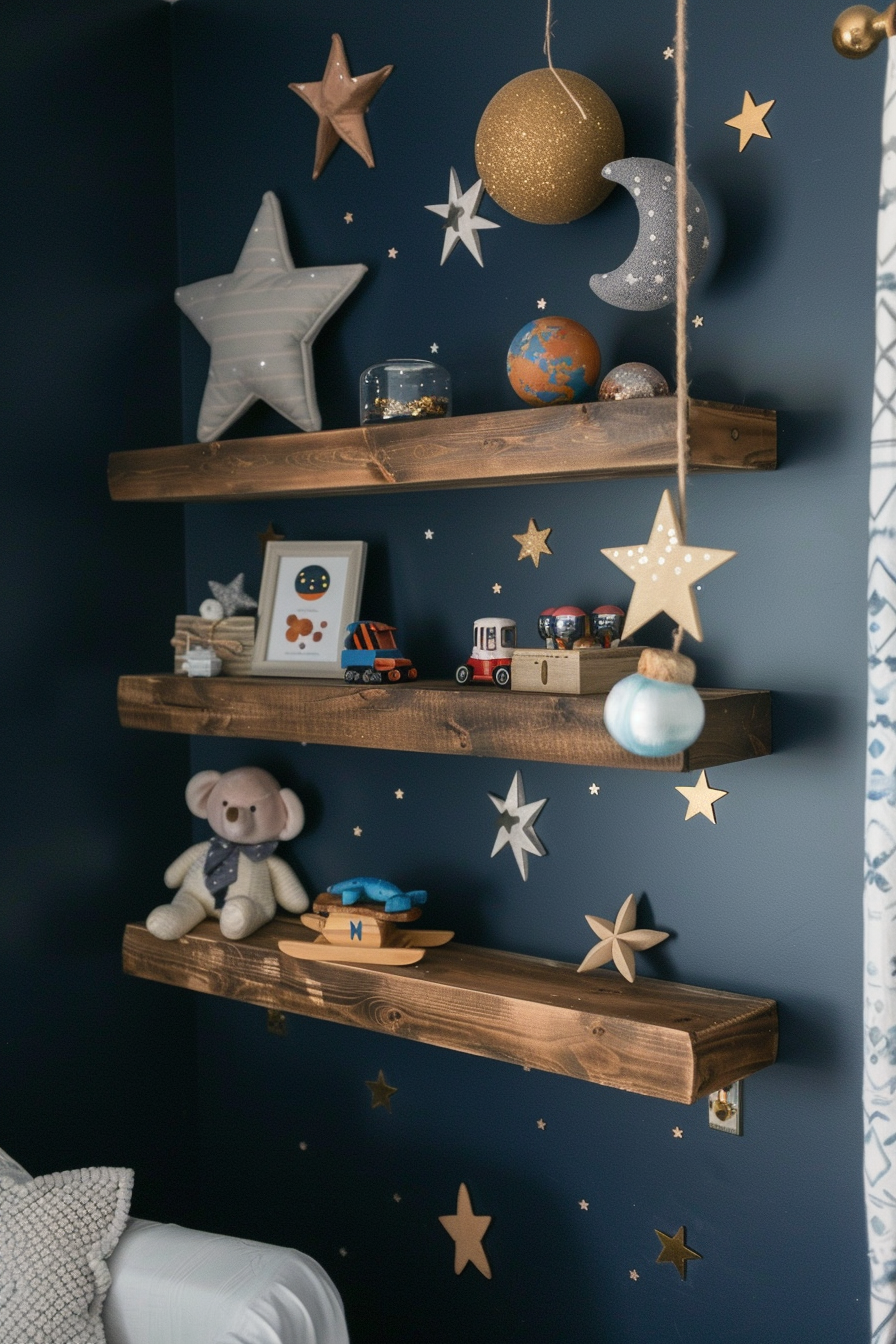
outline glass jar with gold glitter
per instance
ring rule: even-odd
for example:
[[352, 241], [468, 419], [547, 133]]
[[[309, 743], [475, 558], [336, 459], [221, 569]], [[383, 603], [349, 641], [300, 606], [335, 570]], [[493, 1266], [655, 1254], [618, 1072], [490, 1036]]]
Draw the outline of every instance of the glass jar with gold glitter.
[[360, 417], [362, 425], [451, 416], [451, 378], [447, 370], [431, 361], [418, 359], [395, 359], [371, 366], [364, 371], [360, 379]]

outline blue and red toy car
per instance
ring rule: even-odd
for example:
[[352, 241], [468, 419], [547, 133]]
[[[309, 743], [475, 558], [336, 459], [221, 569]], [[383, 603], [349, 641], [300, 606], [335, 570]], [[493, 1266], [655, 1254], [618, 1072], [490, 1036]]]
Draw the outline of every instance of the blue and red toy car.
[[348, 625], [341, 660], [345, 680], [349, 682], [380, 683], [386, 680], [393, 683], [415, 680], [418, 674], [410, 659], [403, 656], [394, 639], [395, 627], [381, 622], [371, 621], [357, 621]]

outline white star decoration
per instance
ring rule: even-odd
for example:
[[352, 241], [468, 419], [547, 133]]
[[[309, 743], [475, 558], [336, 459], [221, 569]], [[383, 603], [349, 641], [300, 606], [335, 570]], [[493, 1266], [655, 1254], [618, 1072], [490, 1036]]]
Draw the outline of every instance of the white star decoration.
[[663, 611], [695, 638], [702, 641], [703, 636], [699, 613], [691, 585], [735, 556], [736, 552], [705, 548], [679, 541], [681, 529], [670, 491], [665, 489], [652, 526], [650, 540], [643, 545], [603, 549], [602, 553], [635, 582], [622, 637], [626, 638]]
[[435, 354], [439, 352], [439, 347], [437, 343], [433, 342], [430, 347], [431, 353]]
[[596, 783], [592, 783], [589, 788], [590, 793], [595, 796], [599, 795], [600, 791], [600, 787]]
[[305, 431], [318, 431], [321, 425], [315, 390], [311, 348], [317, 333], [359, 283], [368, 268], [361, 264], [296, 269], [289, 250], [279, 202], [275, 194], [267, 191], [233, 272], [184, 286], [175, 291], [175, 301], [211, 346], [210, 368], [198, 420], [197, 438], [204, 443], [216, 439], [259, 399]]
[[495, 595], [500, 594], [502, 590], [501, 584], [497, 583], [492, 585], [492, 590]]
[[449, 177], [448, 203], [425, 206], [427, 210], [438, 215], [446, 221], [443, 227], [445, 234], [440, 265], [444, 263], [458, 242], [462, 242], [482, 267], [483, 263], [478, 230], [501, 227], [496, 223], [476, 215], [484, 190], [481, 179], [476, 181], [468, 191], [462, 194], [456, 171], [452, 166]]
[[208, 585], [214, 596], [220, 603], [223, 609], [225, 617], [231, 617], [243, 611], [251, 611], [257, 608], [257, 602], [244, 591], [244, 574], [240, 573], [226, 585], [210, 580]]
[[398, 254], [397, 249], [393, 247], [388, 249], [388, 257], [391, 259], [396, 259]]
[[510, 845], [523, 880], [528, 879], [528, 853], [543, 856], [546, 852], [533, 829], [535, 820], [546, 802], [546, 798], [533, 803], [526, 804], [521, 773], [516, 771], [506, 798], [502, 799], [490, 792], [488, 796], [501, 815], [501, 824], [490, 857], [495, 857], [505, 845]]
[[546, 308], [546, 299], [542, 298], [539, 298], [536, 305], [538, 309], [543, 310]]
[[432, 540], [435, 535], [431, 529], [427, 529], [424, 534], [426, 540]]
[[353, 829], [353, 833], [355, 837], [360, 837], [362, 834], [362, 828], [359, 826], [355, 826]]

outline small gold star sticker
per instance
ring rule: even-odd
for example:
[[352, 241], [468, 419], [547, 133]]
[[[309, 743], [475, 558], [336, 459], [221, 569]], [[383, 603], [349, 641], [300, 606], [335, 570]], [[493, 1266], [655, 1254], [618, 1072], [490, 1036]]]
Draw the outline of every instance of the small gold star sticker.
[[668, 938], [668, 933], [635, 928], [637, 916], [637, 903], [634, 894], [630, 894], [621, 907], [613, 924], [606, 920], [589, 915], [584, 917], [594, 932], [598, 934], [599, 941], [586, 956], [578, 968], [578, 972], [584, 972], [603, 965], [612, 958], [619, 972], [632, 984], [635, 979], [635, 964], [634, 951], [647, 950]]
[[275, 531], [272, 521], [263, 533], [257, 534], [262, 554], [264, 555], [268, 543], [285, 539], [283, 534], [280, 534]]
[[674, 58], [675, 53], [673, 47], [668, 46], [664, 49], [663, 54], [664, 60], [669, 60]]
[[546, 298], [541, 298], [537, 300], [537, 305], [538, 309], [543, 310], [546, 308]]
[[546, 1130], [546, 1122], [544, 1119], [540, 1119], [536, 1122], [538, 1128], [542, 1131]]
[[701, 772], [696, 784], [692, 786], [675, 786], [676, 790], [689, 801], [685, 818], [686, 822], [701, 813], [715, 825], [717, 821], [714, 810], [714, 803], [728, 795], [726, 791], [715, 789], [710, 786], [704, 768]]
[[388, 255], [390, 259], [396, 259], [398, 254], [397, 249], [393, 247], [388, 250]]
[[344, 221], [348, 224], [353, 223], [353, 212], [347, 212], [344, 216]]
[[387, 1084], [382, 1068], [380, 1069], [377, 1079], [372, 1081], [366, 1081], [365, 1085], [371, 1092], [371, 1109], [382, 1107], [391, 1112], [391, 1097], [399, 1090]]
[[500, 583], [496, 583], [492, 586], [492, 590], [494, 594], [500, 594], [502, 590]]
[[704, 324], [704, 319], [702, 315], [695, 315], [691, 322], [695, 329], [698, 328], [702, 328]]
[[749, 92], [745, 90], [741, 114], [725, 122], [725, 124], [739, 130], [740, 135], [739, 152], [743, 152], [753, 136], [772, 138], [770, 132], [765, 125], [764, 120], [775, 103], [776, 99], [757, 105]]
[[589, 790], [590, 794], [595, 796], [599, 795], [600, 791], [600, 787], [595, 783], [591, 783]]
[[629, 1271], [629, 1278], [634, 1281], [636, 1281], [640, 1278], [638, 1271], [634, 1269]]
[[582, 1198], [579, 1202], [580, 1209], [584, 1211], [588, 1211], [589, 1207], [589, 1202]]
[[359, 826], [355, 826], [353, 829], [353, 833], [355, 837], [360, 837], [362, 834], [362, 828]]
[[514, 540], [520, 543], [521, 548], [517, 559], [522, 560], [527, 557], [531, 558], [535, 567], [539, 567], [540, 558], [543, 553], [551, 556], [552, 552], [545, 542], [552, 529], [537, 529], [534, 518], [530, 518], [528, 525], [527, 532], [523, 534], [513, 534]]
[[490, 1266], [481, 1242], [492, 1220], [491, 1216], [474, 1214], [466, 1185], [461, 1183], [458, 1190], [456, 1214], [439, 1216], [440, 1222], [455, 1243], [454, 1269], [456, 1276], [460, 1274], [468, 1263], [472, 1263], [487, 1279], [492, 1277]]
[[673, 1238], [655, 1228], [655, 1234], [660, 1240], [663, 1248], [657, 1258], [656, 1263], [671, 1263], [675, 1265], [682, 1279], [686, 1279], [686, 1271], [687, 1261], [691, 1259], [702, 1259], [700, 1255], [685, 1245], [685, 1227], [681, 1226]]
[[396, 790], [394, 795], [397, 800], [402, 800], [404, 797], [404, 791], [400, 788]]
[[672, 1131], [673, 1137], [676, 1139], [683, 1139], [683, 1130], [679, 1127], [675, 1126]]

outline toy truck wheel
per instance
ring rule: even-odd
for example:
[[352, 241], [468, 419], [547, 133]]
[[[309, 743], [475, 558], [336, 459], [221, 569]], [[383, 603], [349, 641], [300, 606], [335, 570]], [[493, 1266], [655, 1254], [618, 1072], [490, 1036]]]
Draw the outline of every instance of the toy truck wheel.
[[366, 668], [362, 675], [362, 681], [367, 684], [376, 683], [380, 683], [382, 680], [382, 673], [372, 670], [374, 669]]
[[510, 683], [510, 669], [505, 666], [498, 667], [494, 674], [494, 681], [497, 686], [502, 687], [507, 687]]
[[356, 670], [350, 669], [345, 669], [344, 678], [347, 682], [356, 682], [360, 679], [360, 675]]
[[459, 685], [466, 685], [472, 680], [472, 672], [468, 665], [464, 664], [456, 668], [455, 678]]
[[390, 682], [396, 682], [401, 680], [401, 673], [399, 669], [391, 669], [387, 674]]
[[408, 671], [408, 680], [415, 680], [418, 675], [417, 668], [411, 667]]

